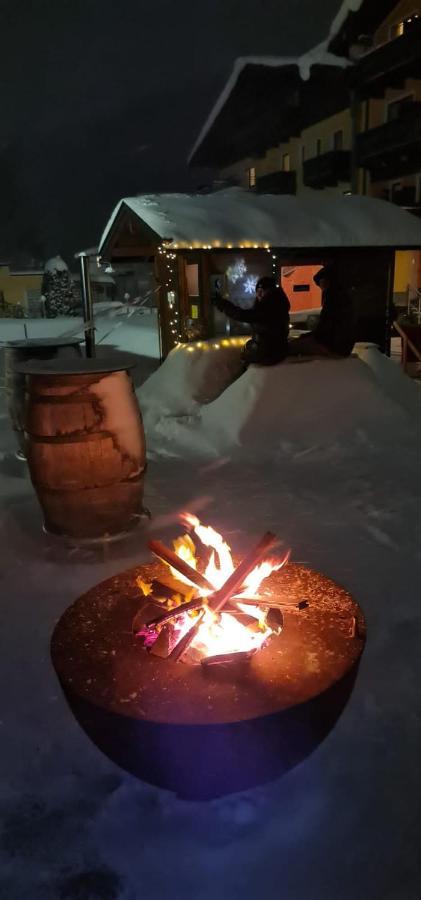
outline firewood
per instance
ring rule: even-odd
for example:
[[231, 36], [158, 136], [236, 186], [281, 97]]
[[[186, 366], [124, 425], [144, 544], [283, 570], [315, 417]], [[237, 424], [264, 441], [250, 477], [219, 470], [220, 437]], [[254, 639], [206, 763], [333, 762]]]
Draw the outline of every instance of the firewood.
[[165, 659], [169, 658], [171, 656], [172, 652], [178, 643], [178, 635], [177, 631], [171, 623], [164, 625], [159, 634], [156, 640], [149, 649], [149, 652], [153, 655]]
[[229, 577], [221, 589], [215, 592], [208, 600], [210, 608], [215, 612], [219, 612], [231, 598], [241, 587], [247, 577], [277, 541], [276, 536], [269, 532], [267, 532], [252, 551], [250, 551], [239, 565]]
[[190, 629], [181, 639], [174, 648], [170, 654], [171, 659], [177, 660], [181, 660], [183, 656], [187, 651], [196, 636], [202, 622], [203, 617], [205, 613], [205, 609], [201, 609], [193, 625]]
[[190, 610], [195, 610], [199, 608], [203, 605], [203, 598], [197, 597], [189, 601], [173, 608], [169, 610], [165, 610], [158, 613], [154, 619], [149, 622], [149, 627], [154, 628]]
[[135, 633], [139, 632], [146, 627], [150, 627], [153, 620], [163, 614], [162, 606], [154, 602], [152, 602], [148, 599], [143, 604], [133, 619], [132, 628]]
[[205, 668], [211, 667], [217, 665], [230, 665], [243, 663], [250, 660], [256, 651], [255, 649], [247, 651], [241, 651], [211, 656], [201, 659], [201, 666]]
[[272, 606], [268, 611], [266, 615], [266, 623], [271, 630], [276, 634], [280, 634], [283, 628], [283, 616], [281, 610]]
[[167, 547], [159, 541], [155, 540], [151, 540], [148, 545], [150, 550], [161, 560], [173, 568], [189, 580], [192, 584], [200, 589], [213, 592], [213, 587], [209, 581], [200, 573], [179, 557], [174, 551]]

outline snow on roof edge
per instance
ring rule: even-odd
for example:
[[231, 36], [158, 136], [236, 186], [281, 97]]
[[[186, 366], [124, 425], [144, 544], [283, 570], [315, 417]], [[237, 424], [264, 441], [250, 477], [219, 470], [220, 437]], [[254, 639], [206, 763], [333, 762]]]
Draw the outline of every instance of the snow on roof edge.
[[294, 65], [298, 67], [300, 75], [303, 81], [309, 80], [312, 66], [318, 64], [329, 65], [341, 68], [351, 65], [350, 61], [343, 57], [336, 56], [327, 50], [327, 39], [301, 56], [289, 57], [265, 56], [254, 56], [240, 57], [235, 60], [234, 66], [231, 74], [202, 128], [188, 157], [189, 164], [193, 157], [217, 118], [232, 92], [244, 68], [248, 65], [274, 67], [272, 68]]
[[353, 12], [357, 12], [363, 4], [364, 0], [343, 0], [340, 8], [331, 23], [326, 44], [328, 46], [338, 33], [344, 24], [349, 14]]
[[256, 243], [286, 248], [318, 248], [387, 247], [397, 249], [421, 248], [421, 222], [416, 217], [386, 201], [355, 195], [344, 197], [339, 195], [325, 196], [322, 203], [318, 191], [309, 191], [301, 196], [256, 194], [240, 188], [231, 188], [209, 194], [157, 194], [123, 198], [114, 211], [101, 238], [100, 251], [108, 239], [120, 207], [124, 204], [160, 238], [170, 240], [182, 247], [190, 244], [205, 245], [217, 241], [221, 246], [225, 243], [237, 248], [254, 246]]
[[98, 255], [100, 255], [104, 244], [121, 208], [126, 201], [125, 197], [118, 202], [114, 208], [110, 217], [103, 231], [100, 239], [98, 245]]

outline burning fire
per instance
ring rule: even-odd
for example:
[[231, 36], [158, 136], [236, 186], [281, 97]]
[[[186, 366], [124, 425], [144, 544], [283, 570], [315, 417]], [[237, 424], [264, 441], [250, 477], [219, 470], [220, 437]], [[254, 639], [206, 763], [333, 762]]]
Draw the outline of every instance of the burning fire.
[[[245, 579], [240, 591], [236, 592], [233, 598], [237, 612], [215, 612], [206, 602], [202, 609], [202, 618], [196, 634], [191, 643], [191, 650], [195, 658], [213, 657], [225, 654], [254, 651], [260, 648], [273, 632], [266, 620], [268, 604], [264, 607], [264, 599], [259, 594], [259, 589], [262, 583], [273, 571], [278, 570], [286, 563], [289, 557], [288, 552], [283, 559], [273, 558], [263, 559]], [[230, 548], [221, 535], [211, 527], [202, 524], [197, 517], [188, 513], [183, 513], [180, 518], [183, 525], [195, 535], [203, 546], [210, 550], [209, 560], [203, 573], [209, 584], [209, 589], [195, 585], [195, 595], [205, 598], [222, 588], [235, 569]], [[187, 533], [173, 541], [176, 555], [198, 572], [198, 557], [195, 543], [191, 534]], [[183, 612], [178, 618], [179, 640], [198, 622], [198, 611]], [[171, 572], [176, 579], [190, 585], [194, 584], [176, 569], [170, 566]], [[246, 599], [247, 603], [241, 603], [241, 598]], [[249, 602], [256, 599], [256, 605]], [[241, 622], [246, 616], [247, 622]]]

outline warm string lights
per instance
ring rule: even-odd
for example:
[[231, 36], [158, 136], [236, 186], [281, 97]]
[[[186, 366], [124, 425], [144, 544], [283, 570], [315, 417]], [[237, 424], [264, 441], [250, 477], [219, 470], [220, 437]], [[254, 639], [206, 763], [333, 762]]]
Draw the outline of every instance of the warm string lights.
[[247, 337], [236, 337], [228, 339], [229, 338], [224, 339], [194, 342], [187, 345], [178, 345], [177, 349], [186, 352], [192, 353], [198, 350], [204, 352], [211, 350], [218, 350], [222, 348], [235, 347], [242, 347], [249, 338]]
[[[264, 250], [271, 256], [273, 277], [277, 279], [278, 275], [279, 262], [278, 257], [269, 243], [256, 243], [249, 241], [234, 244], [217, 241], [205, 244], [196, 242], [190, 243], [169, 240], [163, 242], [158, 249], [158, 253], [163, 257], [165, 268], [165, 286], [169, 311], [169, 323], [170, 333], [175, 346], [180, 346], [183, 340], [182, 327], [180, 320], [178, 306], [177, 273], [176, 263], [177, 255], [176, 251], [188, 250], [192, 251], [197, 250], [205, 251], [220, 250]], [[212, 349], [219, 349], [224, 346], [241, 346], [244, 342], [240, 337], [208, 344], [204, 342], [196, 342], [194, 346], [190, 344], [186, 349], [193, 353], [196, 348], [205, 350]], [[247, 286], [246, 293], [251, 293], [251, 281], [255, 279], [249, 278], [250, 282]]]
[[197, 242], [190, 243], [182, 242], [171, 242], [171, 249], [176, 250], [201, 250], [230, 249], [261, 249], [270, 251], [270, 244], [266, 242], [264, 243], [257, 243], [247, 240], [240, 243], [224, 243], [220, 241], [215, 241], [206, 244]]
[[169, 312], [169, 326], [172, 339], [175, 345], [182, 341], [182, 333], [177, 300], [178, 296], [177, 292], [176, 263], [177, 256], [168, 245], [162, 244], [158, 249], [158, 253], [163, 257], [165, 269], [165, 278], [164, 282], [166, 290], [167, 301]]

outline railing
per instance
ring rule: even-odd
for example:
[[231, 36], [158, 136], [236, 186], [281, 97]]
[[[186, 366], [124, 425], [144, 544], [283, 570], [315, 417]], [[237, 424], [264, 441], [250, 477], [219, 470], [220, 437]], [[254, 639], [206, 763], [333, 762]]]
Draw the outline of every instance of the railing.
[[341, 182], [348, 182], [350, 178], [350, 152], [345, 150], [333, 150], [328, 152], [304, 161], [303, 168], [303, 178], [304, 182], [308, 187], [321, 188], [328, 186], [334, 186]]
[[357, 135], [357, 148], [358, 164], [363, 167], [369, 168], [377, 166], [379, 159], [383, 158], [388, 154], [411, 147], [418, 151], [417, 145], [421, 142], [421, 102], [414, 102], [403, 108], [399, 118], [385, 123], [377, 127], [361, 133]]
[[421, 18], [413, 22], [410, 28], [402, 35], [364, 54], [349, 72], [350, 84], [363, 96], [382, 96], [386, 88], [399, 78], [412, 77], [419, 77], [420, 73], [421, 45]]
[[296, 171], [284, 171], [282, 170], [258, 177], [256, 183], [256, 193], [296, 194]]

